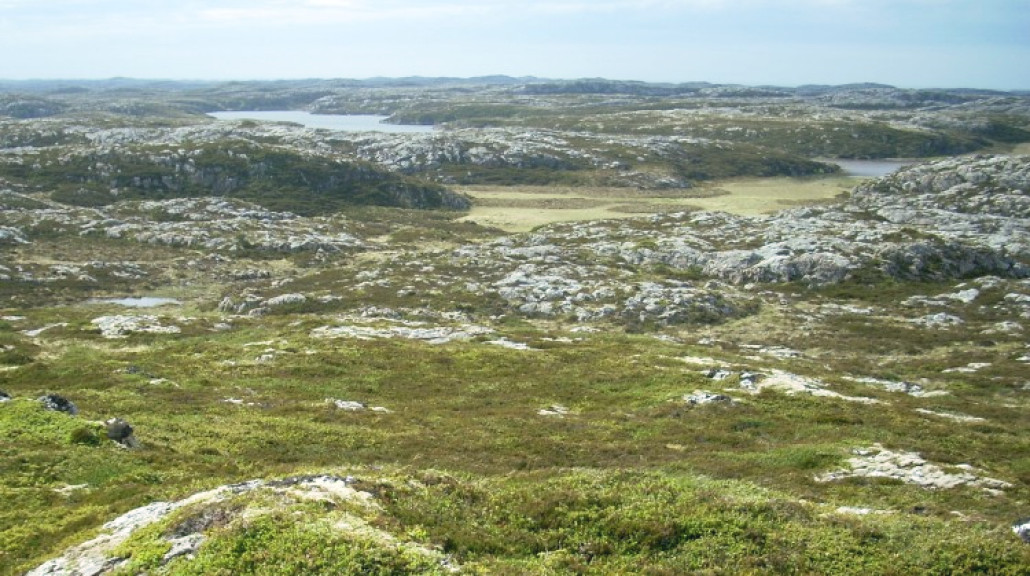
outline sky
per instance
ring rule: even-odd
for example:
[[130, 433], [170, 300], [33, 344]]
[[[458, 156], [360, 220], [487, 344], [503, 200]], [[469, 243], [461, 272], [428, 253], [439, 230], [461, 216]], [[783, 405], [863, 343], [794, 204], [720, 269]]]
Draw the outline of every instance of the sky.
[[878, 82], [903, 87], [1030, 89], [1030, 0], [316, 0], [0, 0], [0, 79], [131, 77], [135, 78], [213, 80], [509, 75], [554, 78], [603, 78], [664, 82], [704, 82], [786, 86]]

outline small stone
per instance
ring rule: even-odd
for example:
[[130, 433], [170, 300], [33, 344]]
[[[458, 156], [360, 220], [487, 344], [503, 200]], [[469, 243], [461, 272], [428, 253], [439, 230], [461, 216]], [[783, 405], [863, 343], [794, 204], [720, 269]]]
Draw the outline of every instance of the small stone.
[[0, 403], [7, 402], [11, 400], [11, 396], [7, 393], [4, 391], [0, 390]]
[[557, 404], [553, 404], [548, 407], [538, 411], [538, 415], [545, 416], [550, 416], [563, 417], [569, 413], [569, 409], [562, 405]]
[[683, 398], [688, 404], [695, 405], [703, 405], [717, 403], [732, 403], [733, 399], [726, 395], [713, 393], [701, 390], [695, 390], [692, 394], [683, 396]]
[[364, 410], [368, 407], [363, 403], [355, 401], [350, 401], [328, 398], [327, 397], [326, 402], [341, 410], [352, 411], [360, 411]]

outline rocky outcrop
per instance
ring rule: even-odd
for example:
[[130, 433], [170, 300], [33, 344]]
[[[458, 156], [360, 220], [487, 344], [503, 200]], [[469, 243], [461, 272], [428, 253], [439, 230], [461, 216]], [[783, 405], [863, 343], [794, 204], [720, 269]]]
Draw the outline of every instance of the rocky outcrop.
[[348, 232], [348, 222], [341, 217], [307, 218], [287, 212], [270, 211], [252, 203], [236, 199], [214, 198], [190, 198], [155, 201], [128, 201], [97, 208], [51, 207], [0, 213], [0, 222], [6, 220], [17, 227], [0, 227], [0, 243], [26, 243], [37, 232], [59, 229], [82, 236], [99, 236], [111, 239], [124, 239], [146, 244], [229, 252], [258, 251], [291, 253], [300, 252], [337, 252], [362, 248], [364, 243]]
[[431, 344], [443, 344], [457, 340], [466, 340], [493, 333], [493, 329], [481, 326], [469, 325], [452, 327], [448, 326], [426, 327], [393, 326], [382, 328], [358, 325], [343, 325], [339, 326], [324, 326], [312, 330], [310, 335], [315, 338], [352, 338], [364, 340], [386, 338], [400, 338], [424, 341]]
[[[115, 550], [141, 529], [167, 520], [177, 513], [176, 522], [159, 537], [167, 550], [158, 563], [161, 568], [174, 560], [187, 561], [202, 548], [212, 530], [245, 518], [250, 520], [279, 511], [294, 509], [301, 513], [306, 502], [323, 502], [328, 512], [327, 529], [349, 533], [367, 540], [371, 545], [402, 549], [405, 553], [419, 556], [448, 570], [454, 570], [451, 561], [443, 554], [413, 543], [400, 540], [391, 534], [369, 524], [357, 513], [381, 510], [371, 494], [355, 488], [356, 478], [327, 475], [312, 475], [273, 480], [258, 480], [223, 486], [173, 502], [155, 502], [128, 512], [103, 525], [97, 537], [64, 551], [61, 555], [28, 572], [26, 576], [99, 576], [124, 570], [131, 559], [116, 555]], [[238, 500], [237, 506], [222, 506], [223, 502]], [[274, 510], [266, 505], [275, 502]]]
[[181, 332], [180, 327], [173, 325], [164, 325], [157, 316], [149, 315], [134, 316], [130, 315], [116, 315], [114, 316], [105, 316], [96, 318], [91, 321], [105, 338], [123, 338], [134, 333], [157, 334], [177, 334]]
[[[535, 234], [459, 251], [459, 256], [477, 261], [488, 258], [501, 261], [522, 257], [522, 268], [535, 267], [533, 290], [509, 279], [497, 285], [505, 299], [548, 302], [576, 287], [585, 269], [583, 262], [624, 262], [634, 266], [659, 267], [738, 284], [795, 282], [812, 285], [828, 285], [861, 275], [906, 280], [936, 280], [989, 274], [1020, 278], [1030, 274], [1029, 156], [960, 158], [907, 168], [856, 190], [851, 198], [838, 205], [789, 209], [767, 217], [755, 218], [704, 212], [659, 215], [647, 219], [645, 227], [629, 221], [556, 224], [538, 229]], [[619, 273], [618, 267], [612, 265], [610, 275]]]

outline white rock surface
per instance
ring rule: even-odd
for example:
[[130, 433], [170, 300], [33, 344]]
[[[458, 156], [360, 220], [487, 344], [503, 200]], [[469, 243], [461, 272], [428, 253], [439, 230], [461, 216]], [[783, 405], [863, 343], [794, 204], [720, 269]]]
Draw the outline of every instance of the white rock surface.
[[165, 334], [176, 334], [182, 332], [178, 326], [161, 324], [158, 317], [150, 315], [133, 316], [129, 315], [116, 315], [114, 316], [105, 316], [96, 318], [91, 321], [100, 331], [105, 338], [123, 338], [132, 333]]
[[848, 460], [849, 468], [825, 473], [815, 477], [815, 481], [824, 482], [835, 481], [853, 477], [884, 478], [893, 479], [909, 484], [914, 484], [927, 489], [949, 489], [967, 485], [990, 491], [1007, 489], [1013, 487], [1011, 483], [973, 474], [976, 470], [969, 466], [956, 466], [957, 472], [949, 472], [940, 466], [926, 461], [918, 453], [889, 451], [877, 445], [867, 449], [855, 449], [855, 456]]

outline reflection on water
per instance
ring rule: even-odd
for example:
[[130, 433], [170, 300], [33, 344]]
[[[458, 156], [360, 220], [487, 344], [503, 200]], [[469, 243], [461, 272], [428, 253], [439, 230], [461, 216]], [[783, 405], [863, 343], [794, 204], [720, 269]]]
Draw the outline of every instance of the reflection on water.
[[434, 127], [430, 125], [402, 125], [381, 123], [387, 116], [369, 115], [341, 115], [313, 114], [301, 111], [231, 111], [229, 112], [213, 112], [208, 114], [220, 120], [240, 120], [244, 119], [275, 122], [292, 122], [311, 128], [355, 132], [423, 133], [432, 132]]

